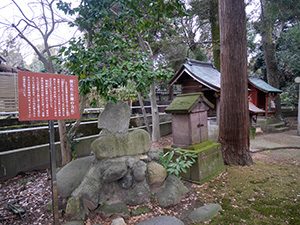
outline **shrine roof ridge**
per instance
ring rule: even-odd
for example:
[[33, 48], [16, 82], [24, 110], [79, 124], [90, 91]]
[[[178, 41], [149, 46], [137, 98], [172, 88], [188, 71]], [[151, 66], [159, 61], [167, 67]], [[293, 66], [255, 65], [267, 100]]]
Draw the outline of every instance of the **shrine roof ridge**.
[[276, 88], [270, 85], [263, 80], [257, 77], [252, 76], [248, 76], [248, 81], [253, 85], [259, 89], [264, 92], [282, 93], [282, 90]]

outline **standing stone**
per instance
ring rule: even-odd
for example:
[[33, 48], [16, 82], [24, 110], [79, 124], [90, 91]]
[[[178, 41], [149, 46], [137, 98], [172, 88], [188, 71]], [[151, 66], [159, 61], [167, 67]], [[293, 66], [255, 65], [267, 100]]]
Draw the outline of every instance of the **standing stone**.
[[117, 103], [108, 102], [104, 110], [100, 115], [98, 121], [98, 126], [99, 130], [104, 128], [113, 133], [119, 133], [126, 132], [128, 131], [131, 113], [130, 106], [129, 108], [128, 104], [122, 101], [118, 101]]
[[122, 201], [129, 205], [137, 205], [141, 204], [148, 203], [152, 194], [149, 186], [145, 179], [144, 181], [140, 182], [134, 182], [132, 186], [128, 189], [123, 189], [118, 182], [106, 183], [105, 183], [100, 191], [100, 195], [99, 204], [103, 204], [105, 202], [111, 203], [119, 201]]

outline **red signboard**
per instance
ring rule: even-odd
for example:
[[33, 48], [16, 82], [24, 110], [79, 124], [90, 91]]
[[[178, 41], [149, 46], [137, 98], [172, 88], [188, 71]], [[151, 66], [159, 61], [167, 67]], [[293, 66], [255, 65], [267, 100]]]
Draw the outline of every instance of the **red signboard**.
[[80, 118], [79, 111], [78, 80], [78, 76], [39, 73], [19, 71], [18, 76], [19, 109], [19, 121], [42, 120], [51, 120], [72, 119], [76, 119]]

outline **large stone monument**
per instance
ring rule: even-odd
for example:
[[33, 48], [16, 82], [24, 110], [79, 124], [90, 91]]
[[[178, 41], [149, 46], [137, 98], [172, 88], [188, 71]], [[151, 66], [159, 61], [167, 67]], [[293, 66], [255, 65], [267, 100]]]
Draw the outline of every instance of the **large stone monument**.
[[180, 202], [181, 198], [186, 194], [188, 190], [178, 178], [172, 175], [168, 176], [165, 168], [158, 164], [159, 155], [157, 151], [151, 149], [151, 141], [150, 136], [146, 131], [138, 129], [128, 133], [129, 120], [131, 113], [128, 105], [120, 100], [116, 104], [108, 103], [104, 110], [99, 117], [99, 121], [98, 126], [101, 130], [99, 137], [91, 145], [93, 156], [77, 159], [68, 164], [59, 171], [57, 175], [58, 195], [66, 201], [66, 214], [73, 219], [82, 219], [87, 215], [92, 215], [97, 213], [108, 216], [115, 213], [127, 214], [126, 205], [136, 205], [149, 202], [152, 197], [156, 196], [158, 204], [163, 207], [174, 205]]
[[210, 180], [222, 173], [226, 171], [223, 161], [220, 143], [214, 143], [208, 140], [208, 131], [207, 112], [210, 107], [214, 107], [214, 105], [207, 100], [202, 93], [195, 93], [191, 94], [186, 94], [178, 95], [170, 105], [164, 111], [172, 114], [172, 127], [173, 139], [174, 145], [164, 148], [164, 152], [175, 150], [188, 151], [197, 154], [197, 159], [195, 164], [189, 169], [187, 173], [180, 175], [184, 178], [201, 184]]

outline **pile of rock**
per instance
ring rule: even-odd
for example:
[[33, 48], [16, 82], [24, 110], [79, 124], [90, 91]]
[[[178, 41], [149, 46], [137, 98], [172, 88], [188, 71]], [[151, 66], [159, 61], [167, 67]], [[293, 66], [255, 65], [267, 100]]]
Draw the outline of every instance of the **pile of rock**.
[[156, 162], [161, 158], [156, 150], [151, 150], [151, 141], [150, 136], [145, 130], [136, 130], [128, 133], [129, 122], [131, 113], [129, 106], [125, 103], [120, 101], [115, 104], [109, 103], [99, 117], [98, 127], [102, 130], [98, 138], [91, 145], [93, 156], [78, 159], [73, 161], [61, 169], [57, 175], [57, 186], [59, 196], [66, 200], [66, 215], [73, 219], [83, 219], [87, 215], [98, 213], [105, 216], [109, 216], [115, 213], [126, 212], [126, 205], [136, 205], [149, 202], [154, 195], [159, 205], [163, 207], [167, 207], [179, 203], [182, 197], [186, 194], [188, 190], [178, 178], [174, 176], [167, 176], [166, 169]]

